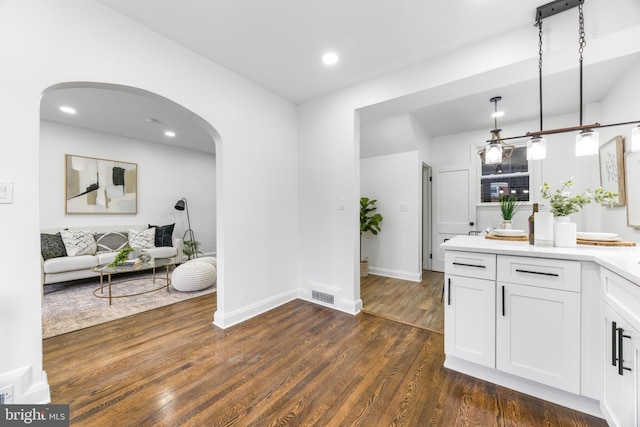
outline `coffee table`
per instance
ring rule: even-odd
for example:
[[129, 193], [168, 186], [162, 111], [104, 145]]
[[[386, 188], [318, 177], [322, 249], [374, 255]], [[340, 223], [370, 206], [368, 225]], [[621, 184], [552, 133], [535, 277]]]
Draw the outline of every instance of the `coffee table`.
[[[149, 261], [135, 266], [112, 266], [108, 264], [103, 264], [93, 268], [91, 270], [100, 274], [100, 287], [93, 292], [95, 297], [108, 299], [111, 306], [113, 298], [121, 298], [135, 296], [157, 291], [164, 288], [169, 292], [169, 288], [171, 281], [169, 273], [169, 268], [175, 264], [171, 258], [153, 258]], [[160, 280], [164, 280], [163, 285], [143, 292], [139, 292], [131, 294], [117, 295], [112, 295], [112, 285], [124, 283], [133, 281], [135, 279], [125, 279], [114, 283], [111, 277], [115, 274], [127, 272], [137, 272], [147, 270], [153, 270], [153, 284], [156, 284], [156, 268], [165, 267], [165, 277], [159, 277]], [[108, 295], [104, 295], [104, 276], [107, 276]]]

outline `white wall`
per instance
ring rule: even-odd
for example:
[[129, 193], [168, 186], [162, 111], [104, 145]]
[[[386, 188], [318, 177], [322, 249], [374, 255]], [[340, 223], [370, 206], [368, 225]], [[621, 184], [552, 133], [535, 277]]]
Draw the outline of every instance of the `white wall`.
[[[201, 244], [200, 250], [206, 254], [216, 254], [216, 231], [215, 156], [212, 154], [178, 148], [173, 146], [148, 142], [46, 121], [40, 121], [40, 222], [43, 229], [71, 227], [111, 225], [150, 224], [161, 225], [175, 223], [174, 237], [182, 237], [188, 227], [186, 213], [174, 209], [175, 203], [183, 197], [187, 198], [191, 223], [196, 238]], [[133, 215], [64, 215], [64, 164], [65, 154], [69, 154], [130, 162], [138, 164], [138, 213]]]
[[172, 100], [198, 115], [216, 129], [220, 137], [216, 142], [216, 169], [218, 280], [218, 308], [214, 323], [225, 327], [296, 297], [297, 231], [297, 207], [296, 110], [292, 104], [100, 5], [89, 0], [5, 0], [0, 3], [0, 94], [0, 114], [3, 124], [3, 141], [0, 159], [0, 179], [14, 182], [14, 203], [0, 205], [0, 233], [8, 244], [0, 245], [0, 258], [5, 263], [0, 270], [0, 335], [0, 386], [14, 385], [14, 403], [45, 402], [49, 400], [49, 389], [42, 361], [40, 258], [40, 180], [38, 163], [40, 146], [40, 97], [47, 88], [63, 82], [101, 82], [140, 88]]
[[[527, 25], [492, 39], [480, 41], [476, 44], [403, 70], [385, 75], [308, 102], [299, 106], [299, 146], [298, 150], [299, 186], [299, 264], [298, 279], [301, 297], [309, 296], [311, 288], [319, 285], [333, 289], [339, 301], [337, 308], [356, 312], [362, 304], [359, 293], [358, 244], [359, 154], [359, 125], [358, 110], [388, 101], [395, 106], [402, 105], [408, 109], [437, 104], [469, 94], [478, 93], [522, 81], [535, 79], [537, 75], [537, 49], [529, 49], [536, 44], [536, 35], [531, 26]], [[618, 56], [638, 51], [639, 45], [630, 41], [640, 39], [640, 26], [637, 19], [637, 2], [630, 0], [619, 0], [613, 9], [605, 2], [590, 3], [591, 13], [612, 17], [598, 28], [597, 35], [590, 32], [588, 61], [595, 63]], [[575, 36], [569, 32], [554, 39], [553, 46], [546, 49], [546, 59], [553, 59], [545, 68], [546, 73], [566, 71], [575, 67]], [[338, 198], [346, 198], [346, 211], [337, 210]], [[558, 21], [574, 23], [572, 18], [559, 16]]]
[[376, 236], [366, 232], [362, 240], [362, 257], [368, 257], [370, 273], [414, 281], [421, 281], [421, 229], [422, 207], [422, 164], [418, 151], [366, 158], [360, 161], [360, 188], [361, 196], [378, 200], [376, 212], [382, 214], [381, 232]]

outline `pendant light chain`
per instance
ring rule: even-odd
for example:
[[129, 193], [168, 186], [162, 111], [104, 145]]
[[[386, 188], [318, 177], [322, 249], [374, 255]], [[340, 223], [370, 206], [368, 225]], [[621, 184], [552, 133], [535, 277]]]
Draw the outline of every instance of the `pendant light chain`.
[[543, 43], [542, 38], [543, 34], [542, 25], [542, 20], [540, 20], [536, 23], [539, 29], [539, 62], [538, 66], [539, 70], [539, 97], [540, 103], [539, 101], [540, 107], [540, 131], [544, 130], [543, 129], [543, 116], [542, 105], [543, 101], [542, 82], [542, 75], [543, 53], [543, 47], [542, 49]]
[[579, 12], [579, 53], [580, 75], [580, 127], [583, 123], [583, 97], [582, 93], [583, 83], [583, 56], [584, 48], [586, 45], [586, 40], [584, 26], [583, 3], [578, 6]]

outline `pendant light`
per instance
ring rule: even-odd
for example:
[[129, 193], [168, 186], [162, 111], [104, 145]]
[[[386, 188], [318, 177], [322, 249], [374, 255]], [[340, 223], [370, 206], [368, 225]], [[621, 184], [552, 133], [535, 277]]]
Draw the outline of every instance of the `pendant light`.
[[[536, 160], [541, 160], [546, 158], [546, 139], [541, 135], [533, 135], [527, 143], [527, 161]], [[539, 89], [540, 131], [543, 131], [543, 105], [542, 100], [543, 96], [542, 85], [542, 33], [543, 35], [542, 26], [542, 20], [538, 19], [536, 26], [538, 26], [539, 32]]]
[[[492, 139], [487, 141], [488, 145], [477, 153], [484, 159], [486, 164], [499, 164], [507, 159], [514, 150], [514, 146], [505, 143], [505, 141], [529, 138], [527, 142], [527, 160], [538, 160], [546, 158], [546, 142], [543, 136], [548, 135], [572, 132], [579, 132], [575, 139], [576, 143], [575, 148], [576, 156], [596, 155], [599, 151], [599, 134], [593, 129], [621, 126], [635, 124], [640, 124], [640, 120], [608, 124], [593, 123], [588, 125], [583, 125], [583, 53], [586, 42], [584, 26], [583, 0], [555, 0], [536, 8], [535, 26], [539, 27], [539, 77], [540, 99], [540, 130], [528, 132], [524, 135], [504, 138], [500, 136], [500, 130], [496, 128], [492, 131]], [[576, 126], [547, 130], [543, 130], [542, 97], [542, 23], [543, 19], [576, 7], [577, 5], [579, 9], [579, 64], [580, 78], [579, 82], [580, 96], [580, 125]], [[640, 125], [632, 130], [632, 138], [631, 151], [640, 151]], [[492, 98], [491, 102], [497, 102], [501, 97], [496, 97], [497, 99]]]
[[494, 119], [494, 128], [491, 132], [492, 136], [486, 147], [478, 153], [484, 158], [484, 163], [488, 165], [501, 164], [511, 156], [515, 148], [513, 145], [505, 144], [502, 139], [500, 134], [501, 130], [497, 128], [497, 118], [498, 116], [497, 103], [502, 99], [501, 96], [497, 96], [490, 99], [490, 102], [494, 103], [494, 111], [493, 115]]
[[[575, 155], [578, 156], [588, 156], [598, 154], [599, 144], [599, 136], [597, 132], [589, 128], [583, 130], [576, 136]], [[582, 119], [583, 117], [583, 100], [582, 96], [583, 86], [583, 52], [586, 44], [584, 26], [583, 4], [582, 3], [578, 5], [579, 13], [579, 59], [580, 81], [580, 126], [584, 125]]]

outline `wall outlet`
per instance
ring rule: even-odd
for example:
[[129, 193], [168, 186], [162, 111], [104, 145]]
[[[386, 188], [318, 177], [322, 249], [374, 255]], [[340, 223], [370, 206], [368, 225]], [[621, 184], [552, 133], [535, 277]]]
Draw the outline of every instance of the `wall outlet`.
[[13, 402], [13, 385], [9, 385], [1, 388], [0, 389], [0, 405], [5, 404], [12, 404]]

